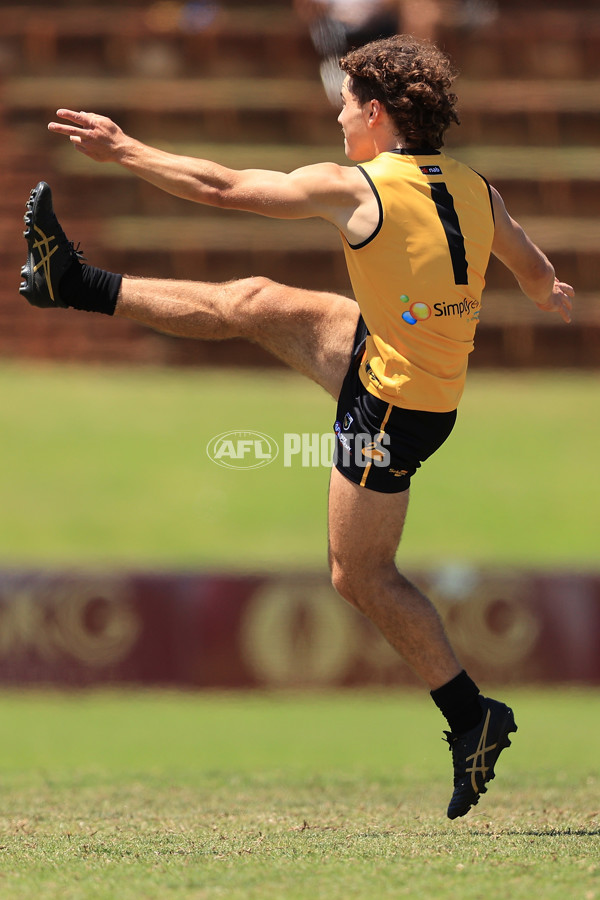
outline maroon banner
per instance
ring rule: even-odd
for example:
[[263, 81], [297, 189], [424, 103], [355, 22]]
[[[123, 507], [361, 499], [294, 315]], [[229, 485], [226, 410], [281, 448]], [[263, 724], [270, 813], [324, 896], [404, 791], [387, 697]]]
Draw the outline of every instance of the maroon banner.
[[[80, 686], [107, 683], [137, 683], [205, 688], [272, 687], [321, 687], [416, 684], [417, 679], [376, 630], [333, 592], [326, 575], [231, 576], [214, 574], [91, 573], [0, 571], [0, 682], [6, 684], [51, 683]], [[451, 566], [436, 572], [412, 573], [412, 577], [438, 607], [458, 655], [475, 679], [508, 683], [565, 682], [600, 683], [600, 575], [579, 573], [492, 572]]]

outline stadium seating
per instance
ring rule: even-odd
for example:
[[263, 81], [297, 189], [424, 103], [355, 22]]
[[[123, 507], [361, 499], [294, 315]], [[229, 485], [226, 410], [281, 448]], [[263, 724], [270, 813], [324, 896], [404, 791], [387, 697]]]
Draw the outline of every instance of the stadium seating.
[[[177, 152], [214, 158], [234, 167], [259, 166], [289, 170], [306, 162], [328, 159], [344, 162], [335, 111], [328, 104], [318, 78], [318, 60], [306, 32], [287, 2], [225, 3], [202, 28], [183, 24], [176, 4], [115, 3], [54, 3], [52, 9], [33, 4], [0, 7], [0, 264], [5, 275], [0, 286], [0, 354], [83, 359], [134, 359], [163, 362], [267, 361], [265, 355], [240, 343], [216, 346], [165, 338], [126, 322], [110, 322], [66, 310], [58, 326], [51, 312], [29, 310], [17, 294], [24, 245], [20, 237], [23, 206], [30, 187], [43, 178], [53, 185], [58, 215], [94, 262], [115, 270], [154, 276], [221, 280], [259, 273], [300, 285], [349, 292], [338, 236], [321, 222], [278, 223], [241, 214], [209, 211], [172, 198], [110, 166], [94, 165], [44, 128], [58, 106], [89, 109], [110, 115], [133, 135]], [[511, 276], [493, 260], [473, 365], [594, 365], [599, 357], [600, 315], [592, 301], [600, 270], [600, 226], [597, 219], [600, 195], [600, 15], [593, 0], [576, 0], [576, 5], [538, 0], [508, 0], [493, 23], [472, 29], [447, 22], [438, 38], [463, 72], [458, 84], [462, 125], [449, 134], [448, 150], [484, 174], [501, 190], [511, 211], [551, 255], [561, 276], [579, 288], [578, 311], [570, 330], [534, 309], [516, 290]]]

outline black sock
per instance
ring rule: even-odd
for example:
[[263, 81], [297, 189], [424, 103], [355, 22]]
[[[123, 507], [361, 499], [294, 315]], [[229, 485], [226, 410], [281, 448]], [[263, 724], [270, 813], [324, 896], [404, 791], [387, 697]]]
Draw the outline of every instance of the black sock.
[[432, 698], [446, 719], [453, 735], [462, 734], [474, 728], [480, 721], [482, 717], [482, 711], [478, 699], [479, 689], [464, 670], [442, 687], [430, 692]]
[[77, 263], [70, 266], [61, 278], [59, 287], [61, 297], [68, 306], [82, 310], [113, 315], [115, 310], [119, 291], [122, 280], [122, 275], [116, 274], [84, 264]]

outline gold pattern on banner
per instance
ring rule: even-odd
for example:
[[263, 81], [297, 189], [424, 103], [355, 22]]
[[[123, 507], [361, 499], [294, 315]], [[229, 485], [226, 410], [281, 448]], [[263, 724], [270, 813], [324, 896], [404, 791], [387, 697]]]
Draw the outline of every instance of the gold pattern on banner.
[[0, 607], [0, 659], [22, 656], [32, 651], [48, 662], [66, 658], [97, 668], [115, 664], [126, 658], [141, 634], [142, 624], [129, 599], [126, 587], [115, 581], [62, 580], [61, 582], [15, 587], [12, 591], [3, 593], [4, 602]]
[[[336, 686], [354, 672], [361, 671], [368, 681], [392, 680], [406, 670], [406, 665], [376, 629], [339, 597], [327, 581], [319, 578], [301, 577], [267, 582], [248, 602], [240, 628], [242, 653], [253, 674], [260, 682], [274, 686]], [[453, 583], [436, 582], [431, 585], [430, 594], [444, 621], [450, 640], [466, 663], [476, 662], [497, 676], [511, 674], [530, 659], [540, 636], [541, 625], [523, 595], [527, 585], [517, 578], [481, 579], [469, 572], [469, 577]]]
[[270, 582], [250, 600], [240, 628], [243, 655], [258, 680], [273, 686], [324, 685], [337, 683], [343, 678], [359, 649], [360, 634], [356, 626], [356, 613], [335, 595], [328, 583], [322, 580], [299, 578]]

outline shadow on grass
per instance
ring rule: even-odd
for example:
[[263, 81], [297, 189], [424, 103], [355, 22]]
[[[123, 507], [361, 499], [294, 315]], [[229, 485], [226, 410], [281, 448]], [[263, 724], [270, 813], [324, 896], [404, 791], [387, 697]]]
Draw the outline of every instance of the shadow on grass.
[[515, 835], [520, 834], [526, 836], [543, 837], [566, 836], [600, 836], [600, 828], [588, 828], [555, 827], [548, 829], [534, 829], [518, 831], [518, 830], [504, 832], [507, 834]]
[[[457, 834], [466, 834], [470, 837], [537, 837], [544, 838], [574, 836], [585, 837], [600, 836], [600, 828], [575, 828], [568, 826], [543, 829], [525, 829], [509, 828], [487, 829], [469, 828], [467, 832], [457, 832]], [[375, 838], [396, 837], [400, 831], [407, 836], [436, 839], [440, 838], [440, 830], [429, 831], [419, 830], [412, 831], [404, 829], [389, 829], [381, 831], [376, 830], [365, 832], [357, 832], [353, 837], [366, 838]], [[305, 820], [304, 825], [291, 829], [301, 831], [309, 830], [318, 831], [332, 831], [343, 830], [343, 826], [329, 826], [309, 825]]]
[[577, 836], [587, 837], [596, 836], [600, 836], [600, 828], [576, 828], [565, 826], [563, 827], [553, 827], [545, 829], [501, 829], [495, 830], [468, 830], [471, 836], [501, 835], [506, 836], [541, 837], [554, 837]]

